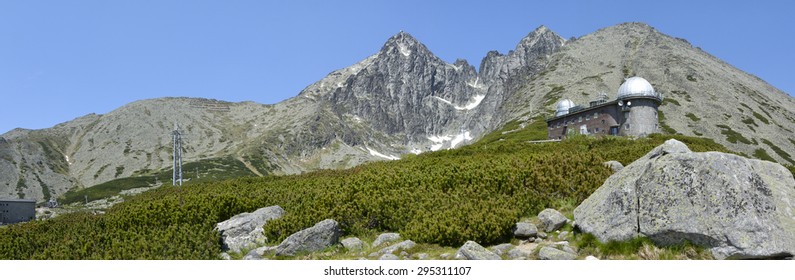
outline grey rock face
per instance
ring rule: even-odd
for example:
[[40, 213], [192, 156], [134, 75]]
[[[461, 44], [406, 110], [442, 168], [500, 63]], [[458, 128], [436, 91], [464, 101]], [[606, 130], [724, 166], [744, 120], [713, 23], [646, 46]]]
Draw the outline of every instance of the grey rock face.
[[620, 162], [616, 161], [607, 161], [609, 162], [605, 162], [604, 165], [610, 168], [614, 173], [617, 172], [621, 171], [624, 167]]
[[467, 241], [457, 252], [455, 257], [456, 259], [471, 260], [501, 260], [500, 256], [488, 250], [477, 243], [473, 241]]
[[576, 259], [577, 255], [572, 253], [560, 250], [550, 247], [542, 247], [539, 253], [539, 259], [544, 260], [572, 260]]
[[378, 247], [384, 244], [389, 243], [400, 240], [401, 238], [399, 234], [397, 233], [383, 233], [378, 236], [375, 240], [372, 245], [372, 247]]
[[410, 240], [406, 240], [399, 243], [392, 245], [380, 250], [379, 253], [383, 254], [388, 253], [394, 253], [399, 251], [408, 250], [416, 246], [416, 243]]
[[359, 251], [363, 249], [364, 247], [364, 242], [362, 241], [358, 238], [354, 237], [350, 237], [350, 238], [343, 239], [340, 243], [349, 251]]
[[310, 252], [319, 251], [338, 243], [341, 231], [337, 222], [331, 219], [327, 219], [316, 224], [312, 227], [305, 229], [291, 235], [282, 242], [276, 249], [276, 256], [292, 256], [301, 252]]
[[541, 211], [538, 215], [541, 225], [540, 225], [542, 229], [546, 232], [551, 232], [561, 228], [565, 225], [568, 219], [566, 217], [556, 210], [547, 208]]
[[232, 217], [225, 221], [221, 222], [216, 225], [216, 230], [220, 232], [224, 250], [229, 250], [233, 252], [240, 252], [241, 249], [253, 246], [266, 241], [262, 228], [268, 221], [282, 217], [285, 212], [280, 206], [272, 206], [261, 208], [251, 213], [242, 213]]
[[534, 238], [537, 236], [538, 230], [535, 225], [528, 223], [521, 222], [516, 224], [514, 232], [514, 236], [521, 239]]
[[600, 241], [627, 240], [640, 235], [648, 236], [657, 245], [680, 244], [685, 241], [710, 248], [714, 258], [769, 258], [792, 256], [795, 251], [795, 180], [785, 167], [775, 163], [749, 159], [734, 155], [715, 152], [693, 153], [682, 143], [675, 140], [669, 140], [612, 176], [574, 211], [578, 226], [582, 231], [594, 234]]

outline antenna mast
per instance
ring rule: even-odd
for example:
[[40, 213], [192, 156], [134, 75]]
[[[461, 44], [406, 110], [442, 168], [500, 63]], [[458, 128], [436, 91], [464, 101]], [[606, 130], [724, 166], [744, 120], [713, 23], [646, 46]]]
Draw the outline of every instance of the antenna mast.
[[182, 186], [183, 177], [182, 174], [182, 160], [181, 135], [175, 121], [174, 128], [172, 133], [173, 143], [173, 167], [172, 186]]

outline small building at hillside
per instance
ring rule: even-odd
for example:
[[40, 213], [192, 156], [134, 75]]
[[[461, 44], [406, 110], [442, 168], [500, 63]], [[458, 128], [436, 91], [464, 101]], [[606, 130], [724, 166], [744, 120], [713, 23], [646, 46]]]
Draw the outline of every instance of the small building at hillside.
[[0, 225], [11, 224], [30, 221], [35, 219], [35, 208], [36, 200], [18, 199], [0, 199]]
[[656, 91], [648, 81], [640, 77], [630, 77], [620, 86], [615, 100], [609, 101], [606, 94], [601, 94], [598, 99], [590, 102], [588, 106], [576, 105], [569, 99], [560, 100], [556, 106], [555, 116], [546, 120], [548, 127], [548, 139], [563, 139], [570, 135], [576, 134], [591, 135], [610, 135], [643, 137], [652, 133], [660, 132], [657, 110], [663, 99], [662, 95]]

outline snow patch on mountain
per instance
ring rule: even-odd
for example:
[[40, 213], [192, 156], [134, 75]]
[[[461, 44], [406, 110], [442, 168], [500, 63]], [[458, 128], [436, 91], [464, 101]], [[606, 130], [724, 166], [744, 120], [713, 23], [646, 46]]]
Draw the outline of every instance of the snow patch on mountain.
[[367, 150], [369, 151], [370, 155], [383, 158], [390, 160], [398, 160], [401, 158], [391, 155], [386, 155], [384, 154], [369, 148], [370, 147], [366, 147]]

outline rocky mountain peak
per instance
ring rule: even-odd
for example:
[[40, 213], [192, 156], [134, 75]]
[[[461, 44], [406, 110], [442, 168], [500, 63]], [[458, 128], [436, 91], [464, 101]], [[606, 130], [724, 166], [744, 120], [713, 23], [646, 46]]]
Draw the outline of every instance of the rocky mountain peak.
[[429, 56], [430, 52], [425, 45], [421, 43], [409, 33], [401, 31], [389, 38], [379, 52], [381, 54], [388, 56], [394, 56], [411, 57], [414, 55]]

